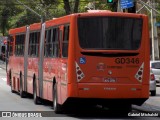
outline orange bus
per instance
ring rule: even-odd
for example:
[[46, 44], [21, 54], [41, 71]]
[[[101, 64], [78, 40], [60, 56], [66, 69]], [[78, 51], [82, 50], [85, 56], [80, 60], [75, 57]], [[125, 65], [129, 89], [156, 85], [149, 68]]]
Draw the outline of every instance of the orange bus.
[[[39, 23], [20, 28], [11, 29], [9, 33], [12, 39], [13, 43], [11, 47], [9, 59], [7, 71], [7, 82], [11, 85], [12, 91], [20, 92], [21, 98], [28, 93], [33, 94], [34, 102], [39, 103], [42, 98], [53, 102], [53, 108], [58, 114], [64, 107], [74, 105], [84, 106], [89, 105], [101, 105], [112, 110], [120, 109], [123, 111], [130, 112], [132, 104], [140, 105], [146, 101], [149, 97], [149, 57], [150, 53], [148, 22], [148, 17], [145, 15], [128, 13], [112, 12], [100, 11], [96, 12], [78, 13], [47, 21], [42, 24]], [[22, 55], [17, 56], [20, 52]]]

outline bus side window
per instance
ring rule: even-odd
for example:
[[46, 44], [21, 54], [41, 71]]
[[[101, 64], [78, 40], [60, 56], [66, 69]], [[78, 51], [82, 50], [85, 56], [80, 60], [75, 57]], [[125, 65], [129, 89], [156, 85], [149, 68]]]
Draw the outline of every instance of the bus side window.
[[21, 35], [16, 35], [15, 46], [15, 55], [17, 56], [21, 56], [22, 54], [22, 46], [21, 48], [23, 40], [23, 39], [22, 35], [23, 36], [23, 34]]
[[32, 56], [35, 57], [36, 55], [36, 32], [33, 33], [32, 46]]
[[45, 34], [44, 43], [44, 57], [46, 57], [46, 40], [47, 30], [45, 30]]
[[17, 54], [18, 51], [18, 42], [19, 36], [17, 34], [15, 37], [15, 54], [17, 57], [18, 53]]
[[24, 47], [25, 35], [23, 34], [21, 35], [20, 36], [20, 55], [23, 56], [24, 56]]
[[46, 31], [46, 37], [45, 50], [45, 57], [52, 57], [52, 48], [51, 44], [52, 46], [51, 41], [51, 29], [50, 29]]
[[9, 56], [12, 56], [13, 54], [13, 36], [10, 36], [9, 40], [10, 38], [9, 42], [9, 46], [8, 49], [9, 47], [8, 53], [9, 51]]
[[35, 32], [34, 34], [33, 47], [33, 56], [38, 57], [38, 54], [39, 44], [40, 32]]
[[51, 36], [52, 40], [52, 44], [53, 52], [53, 57], [58, 57], [59, 51], [59, 37], [58, 39], [59, 32], [59, 28], [53, 28], [52, 31], [52, 38]]
[[37, 57], [38, 55], [39, 44], [40, 32], [32, 32], [34, 33], [30, 33], [29, 44], [28, 54], [31, 58], [31, 55], [33, 57]]
[[40, 36], [40, 32], [37, 32], [36, 45], [36, 55], [38, 58], [39, 54], [38, 55], [39, 51], [38, 53], [39, 48]]
[[69, 24], [68, 26], [64, 26], [64, 33], [63, 34], [64, 38], [63, 36], [62, 47], [62, 56], [64, 57], [68, 57], [68, 48], [69, 34]]
[[30, 33], [29, 38], [29, 44], [28, 55], [31, 56], [31, 50], [32, 52], [31, 47], [32, 49], [31, 45], [31, 41], [32, 35], [34, 33]]

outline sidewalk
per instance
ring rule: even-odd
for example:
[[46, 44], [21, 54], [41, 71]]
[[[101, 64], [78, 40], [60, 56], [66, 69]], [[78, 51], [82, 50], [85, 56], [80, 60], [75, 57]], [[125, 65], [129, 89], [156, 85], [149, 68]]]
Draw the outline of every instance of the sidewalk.
[[159, 117], [160, 115], [160, 106], [158, 105], [157, 104], [160, 104], [158, 103], [155, 105], [157, 106], [153, 105], [149, 104], [151, 103], [145, 102], [142, 106], [132, 105], [132, 108], [139, 111], [146, 112], [152, 112], [150, 113], [155, 112], [159, 113]]
[[150, 96], [148, 100], [144, 101], [146, 102], [140, 106], [133, 105], [132, 108], [135, 109], [139, 110], [143, 112], [152, 112], [150, 113], [155, 112], [159, 113], [159, 117], [160, 115], [160, 86], [157, 86], [156, 92], [157, 90], [156, 96]]

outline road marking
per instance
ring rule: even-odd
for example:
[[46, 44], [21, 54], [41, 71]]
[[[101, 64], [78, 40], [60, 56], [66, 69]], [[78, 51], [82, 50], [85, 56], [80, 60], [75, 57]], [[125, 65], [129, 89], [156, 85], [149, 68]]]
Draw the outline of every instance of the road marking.
[[0, 78], [4, 81], [7, 81], [7, 79], [5, 78]]

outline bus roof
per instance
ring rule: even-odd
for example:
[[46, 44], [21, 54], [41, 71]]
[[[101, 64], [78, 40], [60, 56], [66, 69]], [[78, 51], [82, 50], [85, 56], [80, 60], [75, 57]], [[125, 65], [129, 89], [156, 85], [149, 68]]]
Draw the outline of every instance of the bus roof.
[[40, 30], [41, 28], [41, 23], [35, 23], [30, 25], [30, 30], [33, 31]]
[[26, 26], [21, 27], [12, 29], [9, 30], [9, 34], [11, 34], [24, 33], [26, 30]]
[[[116, 12], [112, 12], [108, 10], [88, 10], [88, 12], [80, 13], [76, 13], [60, 17], [59, 18], [46, 21], [45, 20], [46, 26], [46, 28], [50, 28], [48, 27], [53, 26], [60, 24], [69, 23], [71, 19], [71, 17], [76, 16], [80, 17], [95, 16], [112, 16], [127, 17], [131, 17], [140, 18], [145, 16], [147, 15], [141, 14], [130, 13]], [[26, 26], [22, 26], [24, 27], [14, 28], [16, 29], [11, 29], [9, 30], [9, 34], [24, 33], [26, 30]], [[30, 30], [33, 31], [40, 30], [41, 28], [41, 23], [35, 23], [30, 25]]]

